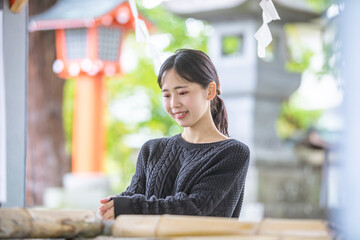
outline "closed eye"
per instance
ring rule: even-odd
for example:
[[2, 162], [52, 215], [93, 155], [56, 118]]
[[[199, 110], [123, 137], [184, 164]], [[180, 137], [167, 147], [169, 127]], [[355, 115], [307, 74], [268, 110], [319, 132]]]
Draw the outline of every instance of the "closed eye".
[[178, 94], [183, 95], [184, 95], [188, 93], [189, 92], [181, 92]]

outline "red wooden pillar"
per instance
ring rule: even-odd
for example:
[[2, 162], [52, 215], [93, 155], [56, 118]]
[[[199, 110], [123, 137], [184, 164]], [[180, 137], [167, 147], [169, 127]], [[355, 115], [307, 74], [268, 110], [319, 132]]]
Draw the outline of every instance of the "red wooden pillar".
[[79, 76], [75, 82], [74, 110], [73, 123], [72, 168], [72, 172], [76, 173], [81, 172], [103, 172], [104, 139], [104, 126], [103, 122], [104, 98], [104, 90], [102, 76], [88, 77], [90, 76]]

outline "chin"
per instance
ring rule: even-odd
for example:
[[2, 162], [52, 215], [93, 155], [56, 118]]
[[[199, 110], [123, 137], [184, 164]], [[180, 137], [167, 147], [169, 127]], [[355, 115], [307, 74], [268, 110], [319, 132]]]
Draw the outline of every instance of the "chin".
[[187, 123], [176, 121], [178, 125], [184, 128], [187, 127], [191, 126]]
[[187, 127], [188, 127], [188, 125], [183, 123], [179, 123], [178, 121], [178, 125], [184, 128]]

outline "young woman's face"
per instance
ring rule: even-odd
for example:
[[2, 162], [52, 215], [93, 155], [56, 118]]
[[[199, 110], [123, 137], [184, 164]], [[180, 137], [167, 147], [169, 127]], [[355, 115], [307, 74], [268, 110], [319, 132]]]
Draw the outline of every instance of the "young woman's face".
[[185, 127], [192, 127], [199, 123], [206, 115], [207, 111], [209, 111], [210, 103], [207, 96], [207, 90], [202, 88], [202, 86], [196, 83], [189, 82], [183, 79], [172, 69], [171, 69], [164, 73], [162, 88], [163, 101], [164, 107], [167, 112], [180, 126]]

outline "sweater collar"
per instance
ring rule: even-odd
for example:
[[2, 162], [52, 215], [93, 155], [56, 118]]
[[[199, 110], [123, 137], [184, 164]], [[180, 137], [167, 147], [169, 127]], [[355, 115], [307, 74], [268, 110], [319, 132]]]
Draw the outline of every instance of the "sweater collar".
[[178, 143], [188, 149], [206, 148], [217, 146], [218, 146], [223, 143], [230, 141], [232, 140], [230, 139], [228, 139], [220, 141], [207, 143], [191, 143], [187, 141], [182, 138], [181, 134], [178, 134], [174, 136], [177, 143]]

